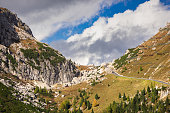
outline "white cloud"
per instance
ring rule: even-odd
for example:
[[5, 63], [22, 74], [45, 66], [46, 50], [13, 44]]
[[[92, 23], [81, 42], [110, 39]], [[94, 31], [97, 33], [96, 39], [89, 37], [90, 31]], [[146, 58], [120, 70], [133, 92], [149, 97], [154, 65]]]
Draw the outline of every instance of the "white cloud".
[[123, 13], [119, 13], [114, 15], [110, 18], [103, 18], [105, 17], [100, 18], [90, 27], [84, 30], [82, 34], [76, 34], [70, 37], [69, 39], [52, 42], [51, 45], [60, 51], [68, 58], [70, 58], [78, 63], [86, 65], [87, 64], [92, 64], [92, 63], [97, 65], [103, 63], [101, 62], [105, 62], [112, 61], [113, 59], [118, 57], [124, 53], [126, 49], [131, 48], [136, 46], [145, 40], [146, 40], [152, 36], [157, 32], [159, 28], [165, 26], [168, 21], [169, 21], [170, 17], [170, 10], [167, 10], [169, 6], [165, 6], [158, 1], [160, 0], [151, 0], [149, 1], [139, 5], [136, 10], [132, 11], [133, 10], [128, 10]]
[[101, 8], [107, 7], [114, 3], [117, 3], [124, 0], [1, 0], [0, 3], [2, 6], [7, 8], [13, 11], [19, 15], [23, 21], [27, 23], [30, 27], [32, 30], [35, 37], [39, 40], [41, 40], [51, 35], [55, 32], [63, 27], [66, 27], [72, 25], [77, 25], [88, 20], [89, 19], [94, 16], [97, 15]]

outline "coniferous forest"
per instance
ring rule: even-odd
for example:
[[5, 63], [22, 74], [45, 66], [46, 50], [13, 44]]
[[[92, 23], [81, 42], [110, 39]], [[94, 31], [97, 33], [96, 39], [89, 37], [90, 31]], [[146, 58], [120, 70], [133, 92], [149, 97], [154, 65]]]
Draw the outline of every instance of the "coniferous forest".
[[148, 86], [146, 90], [144, 87], [144, 89], [140, 91], [138, 90], [134, 97], [132, 97], [126, 96], [125, 92], [122, 96], [119, 92], [119, 94], [118, 98], [120, 99], [120, 103], [113, 101], [113, 103], [108, 106], [106, 110], [102, 111], [105, 113], [140, 113], [138, 112], [147, 113], [166, 113], [170, 112], [169, 109], [169, 101], [168, 97], [165, 99], [160, 99], [160, 95], [159, 92], [167, 90], [166, 89], [166, 87], [162, 86], [162, 88], [154, 88], [151, 84], [151, 87]]

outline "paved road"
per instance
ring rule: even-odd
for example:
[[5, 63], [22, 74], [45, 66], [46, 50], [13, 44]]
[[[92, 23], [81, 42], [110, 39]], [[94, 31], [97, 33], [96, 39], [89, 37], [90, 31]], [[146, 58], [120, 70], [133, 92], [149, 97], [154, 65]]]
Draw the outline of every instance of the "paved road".
[[170, 85], [170, 84], [162, 81], [150, 79], [144, 78], [131, 77], [121, 75], [113, 71], [112, 72], [113, 74], [117, 76], [128, 78], [140, 79], [145, 80], [149, 80], [154, 81], [165, 84]]

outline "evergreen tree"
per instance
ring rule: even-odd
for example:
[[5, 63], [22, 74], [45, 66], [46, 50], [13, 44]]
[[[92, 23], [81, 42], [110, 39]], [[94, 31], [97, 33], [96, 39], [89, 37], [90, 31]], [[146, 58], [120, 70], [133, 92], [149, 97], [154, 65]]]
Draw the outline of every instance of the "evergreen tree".
[[169, 100], [167, 96], [165, 103], [166, 106], [170, 105], [169, 104]]
[[162, 90], [165, 91], [166, 89], [166, 87], [164, 86], [162, 86]]
[[137, 90], [137, 95], [139, 95], [139, 90]]
[[93, 108], [91, 113], [94, 113]]
[[166, 108], [166, 112], [167, 110], [168, 112], [169, 102], [168, 96], [165, 101]]
[[82, 97], [79, 104], [80, 104], [80, 108], [81, 107], [84, 101], [84, 99]]
[[96, 100], [100, 99], [99, 98], [98, 94], [96, 94], [95, 97]]
[[143, 95], [146, 95], [145, 88], [144, 88], [142, 92], [143, 92]]
[[149, 85], [147, 88], [147, 92], [149, 95], [151, 91]]
[[76, 113], [83, 113], [81, 109], [80, 111], [80, 107]]
[[91, 109], [91, 105], [89, 101], [87, 101], [87, 107], [89, 111]]
[[82, 93], [80, 93], [80, 97], [83, 97]]
[[147, 113], [147, 108], [145, 103], [142, 103], [142, 111], [145, 113]]
[[110, 105], [107, 109], [107, 113], [112, 113], [111, 103]]
[[151, 103], [149, 106], [149, 112], [152, 112], [152, 108], [153, 110]]
[[116, 113], [117, 109], [117, 105], [115, 101], [113, 101], [112, 108], [112, 113]]
[[156, 96], [152, 95], [151, 100], [152, 103], [155, 103], [155, 97]]
[[123, 101], [127, 100], [125, 93], [124, 93], [123, 97]]
[[132, 111], [135, 112], [136, 112], [136, 104], [137, 106], [136, 102], [136, 98], [133, 99], [131, 105], [132, 103]]
[[119, 99], [121, 99], [121, 93], [119, 93]]

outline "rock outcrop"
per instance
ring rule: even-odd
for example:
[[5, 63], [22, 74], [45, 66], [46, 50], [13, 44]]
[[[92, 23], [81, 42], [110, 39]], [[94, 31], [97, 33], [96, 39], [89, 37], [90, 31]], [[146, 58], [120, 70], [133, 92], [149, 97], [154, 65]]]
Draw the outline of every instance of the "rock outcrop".
[[0, 38], [0, 44], [4, 45], [5, 46], [9, 47], [12, 43], [19, 42], [20, 39], [18, 35], [17, 36], [17, 31], [16, 27], [21, 29], [30, 35], [33, 36], [31, 31], [29, 27], [18, 18], [16, 14], [14, 14], [8, 10], [4, 8], [0, 8], [0, 35], [1, 33]]
[[80, 72], [79, 71], [71, 60], [66, 60], [64, 56], [56, 50], [50, 47], [46, 44], [39, 42], [34, 38], [31, 31], [29, 27], [18, 18], [17, 15], [4, 8], [0, 8], [0, 69], [1, 73], [10, 73], [17, 76], [21, 79], [26, 80], [34, 80], [41, 81], [48, 84], [48, 85], [52, 85], [56, 83], [61, 83], [70, 82], [73, 78], [74, 77], [80, 76]]

